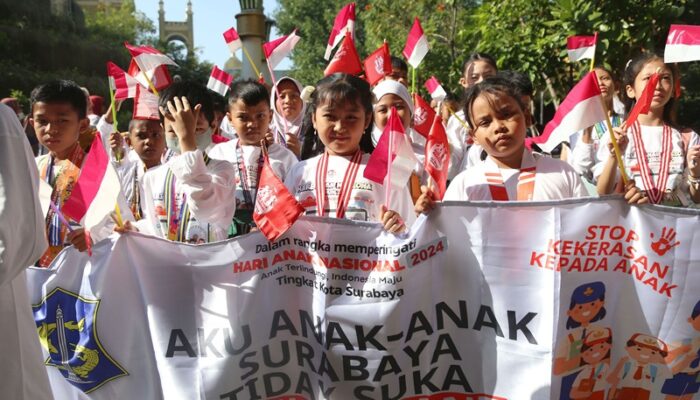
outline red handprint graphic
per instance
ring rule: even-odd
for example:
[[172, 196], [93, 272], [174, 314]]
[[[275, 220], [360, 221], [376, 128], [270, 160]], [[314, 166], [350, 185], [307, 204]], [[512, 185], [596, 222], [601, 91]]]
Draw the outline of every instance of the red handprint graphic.
[[[664, 227], [662, 230], [661, 237], [656, 241], [652, 242], [651, 247], [654, 252], [660, 256], [664, 255], [670, 250], [674, 247], [680, 245], [680, 241], [675, 241], [676, 235], [676, 231], [672, 228], [668, 228], [668, 229]], [[655, 236], [653, 232], [650, 235], [651, 239], [654, 240]]]

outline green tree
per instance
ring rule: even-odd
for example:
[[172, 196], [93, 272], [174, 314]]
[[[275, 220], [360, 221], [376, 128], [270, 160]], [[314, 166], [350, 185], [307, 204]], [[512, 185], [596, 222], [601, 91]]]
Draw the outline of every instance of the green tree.
[[120, 43], [126, 40], [138, 44], [149, 40], [156, 31], [154, 23], [141, 12], [136, 10], [135, 5], [133, 0], [125, 0], [119, 6], [111, 5], [104, 3], [99, 4], [97, 10], [86, 18], [86, 28], [90, 34], [99, 37], [103, 40], [116, 43]]

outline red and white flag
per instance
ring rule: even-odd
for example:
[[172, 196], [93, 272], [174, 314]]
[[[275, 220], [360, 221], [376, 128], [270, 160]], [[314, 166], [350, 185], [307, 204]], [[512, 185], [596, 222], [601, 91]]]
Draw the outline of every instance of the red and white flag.
[[433, 118], [431, 127], [425, 147], [425, 169], [435, 182], [437, 186], [436, 192], [441, 201], [446, 191], [448, 170], [450, 156], [450, 150], [446, 132], [441, 116], [437, 114]]
[[527, 141], [529, 147], [531, 143], [536, 143], [544, 152], [549, 152], [561, 143], [569, 140], [570, 136], [576, 132], [589, 127], [605, 119], [606, 115], [601, 102], [601, 94], [595, 72], [589, 72], [569, 93], [556, 112], [552, 120], [546, 125], [542, 135]]
[[263, 44], [263, 50], [270, 69], [274, 69], [281, 61], [291, 53], [300, 38], [296, 33], [296, 29], [288, 35], [279, 38], [273, 41], [269, 42]]
[[345, 73], [353, 75], [361, 74], [362, 70], [362, 64], [357, 53], [354, 42], [349, 33], [346, 34], [341, 44], [328, 65], [324, 72], [324, 77], [336, 73]]
[[640, 114], [649, 114], [651, 103], [653, 99], [654, 92], [658, 84], [659, 78], [659, 73], [654, 73], [649, 78], [643, 91], [629, 113], [624, 123], [624, 127], [628, 128], [634, 125]]
[[253, 218], [257, 226], [264, 235], [270, 241], [275, 241], [288, 230], [304, 211], [304, 209], [301, 205], [289, 192], [285, 186], [275, 174], [270, 165], [269, 158], [265, 153], [264, 161], [259, 180], [254, 209]]
[[172, 59], [154, 48], [149, 46], [133, 46], [126, 42], [124, 44], [137, 64], [140, 69], [146, 71], [150, 71], [162, 65], [169, 65], [178, 66]]
[[418, 161], [410, 145], [400, 118], [395, 108], [392, 106], [387, 123], [379, 140], [367, 163], [363, 174], [365, 178], [383, 185], [388, 192], [389, 189], [400, 190], [405, 187], [411, 174], [416, 166]]
[[[146, 71], [146, 74], [153, 84], [156, 89], [159, 90], [163, 89], [172, 83], [172, 79], [168, 70], [167, 65], [161, 65], [152, 70]], [[136, 62], [132, 59], [128, 69], [127, 73], [137, 80], [140, 85], [150, 90], [150, 86]]]
[[221, 95], [221, 96], [225, 96], [230, 87], [230, 85], [233, 79], [231, 75], [220, 69], [215, 65], [214, 65], [209, 79], [207, 84], [207, 88]]
[[354, 40], [355, 9], [355, 2], [345, 5], [339, 12], [334, 21], [334, 25], [331, 31], [324, 57], [327, 61], [329, 59], [333, 48], [335, 48], [343, 39], [348, 32]]
[[597, 32], [592, 36], [571, 36], [567, 38], [567, 51], [570, 61], [573, 62], [585, 59], [593, 59], [595, 56], [595, 52], [597, 41]]
[[403, 50], [403, 54], [407, 61], [413, 68], [417, 68], [422, 61], [429, 50], [429, 46], [427, 38], [422, 29], [419, 19], [415, 17], [413, 25], [409, 32], [405, 46]]
[[387, 75], [388, 75], [392, 72], [390, 54], [388, 45], [385, 41], [382, 46], [381, 46], [366, 58], [363, 62], [366, 78], [370, 85], [373, 86]]
[[128, 74], [112, 62], [107, 62], [107, 71], [110, 87], [114, 92], [115, 100], [121, 100], [129, 98], [134, 98], [136, 95], [137, 87], [139, 86], [139, 82], [135, 78]]
[[664, 59], [664, 63], [684, 62], [700, 60], [700, 25], [671, 25], [665, 48]]
[[120, 180], [106, 152], [100, 134], [97, 134], [94, 139], [81, 167], [81, 172], [70, 196], [66, 201], [61, 209], [64, 215], [80, 222], [86, 230], [90, 230], [99, 224], [114, 211], [121, 188]]
[[229, 48], [231, 53], [233, 54], [239, 49], [243, 46], [242, 42], [236, 30], [232, 27], [223, 33], [223, 36]]
[[139, 85], [137, 88], [137, 93], [134, 99], [133, 114], [132, 119], [148, 120], [160, 120], [160, 117], [158, 105], [159, 98], [147, 89]]
[[439, 102], [443, 101], [447, 95], [446, 91], [444, 89], [438, 80], [435, 76], [431, 76], [425, 83], [425, 87], [430, 94], [432, 99]]
[[413, 120], [414, 124], [413, 128], [421, 135], [427, 139], [429, 136], [433, 122], [436, 113], [422, 97], [415, 92], [413, 97], [414, 107], [414, 111]]

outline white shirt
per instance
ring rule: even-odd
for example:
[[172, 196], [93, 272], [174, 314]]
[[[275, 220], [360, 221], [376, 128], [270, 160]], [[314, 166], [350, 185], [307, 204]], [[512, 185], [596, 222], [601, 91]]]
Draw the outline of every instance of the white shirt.
[[[236, 148], [239, 141], [237, 138], [226, 142], [218, 144], [211, 149], [208, 154], [211, 158], [228, 162], [233, 166], [235, 173], [235, 193], [237, 209], [244, 208], [252, 208], [255, 204], [247, 204], [245, 198], [236, 153]], [[283, 182], [287, 174], [298, 161], [293, 152], [281, 145], [275, 143], [267, 147], [271, 167], [277, 177]], [[243, 145], [241, 147], [247, 178], [247, 185], [251, 190], [251, 198], [254, 202], [258, 181], [258, 171], [261, 152], [261, 146]]]
[[179, 216], [180, 207], [185, 199], [190, 212], [190, 216], [184, 237], [185, 241], [194, 243], [211, 242], [226, 239], [229, 226], [231, 225], [236, 205], [234, 194], [234, 170], [231, 164], [222, 160], [211, 159], [206, 165], [201, 150], [195, 150], [172, 157], [167, 163], [147, 171], [143, 180], [143, 219], [136, 224], [140, 231], [162, 237], [167, 239], [168, 221], [169, 217], [166, 211], [166, 180], [171, 170], [175, 183], [174, 191], [176, 216]]
[[0, 105], [0, 322], [0, 352], [3, 356], [3, 361], [0, 365], [0, 392], [3, 398], [16, 400], [53, 399], [51, 392], [30, 304], [24, 270], [40, 258], [48, 245], [45, 234], [44, 219], [38, 199], [39, 176], [28, 141], [15, 113], [8, 106]]
[[[453, 114], [448, 120], [446, 128], [446, 132], [450, 148], [450, 164], [448, 172], [448, 179], [452, 179], [463, 169], [464, 161], [463, 161], [467, 154], [470, 145], [469, 132]], [[465, 121], [465, 115], [463, 110], [460, 110], [455, 113], [462, 121]]]
[[[380, 222], [381, 207], [385, 202], [385, 193], [384, 186], [364, 178], [363, 173], [369, 159], [370, 154], [363, 154], [347, 207], [345, 218], [360, 221]], [[297, 163], [288, 174], [285, 183], [290, 192], [301, 204], [305, 208], [307, 216], [317, 214], [316, 205], [316, 171], [321, 155]], [[345, 174], [350, 164], [350, 157], [338, 156], [329, 156], [326, 178], [326, 187], [328, 199], [327, 216], [335, 218], [338, 199], [338, 194]], [[399, 213], [406, 223], [407, 227], [415, 220], [413, 205], [408, 187], [406, 186], [401, 190], [393, 190], [388, 208]]]
[[[559, 160], [533, 153], [526, 149], [523, 156], [524, 165], [527, 157], [532, 159], [536, 167], [534, 191], [532, 201], [538, 201], [556, 200], [588, 196], [587, 193], [578, 175], [571, 166]], [[495, 167], [495, 162], [488, 156], [485, 161], [459, 174], [450, 184], [445, 193], [444, 200], [458, 200], [487, 201], [492, 200], [489, 186], [486, 180], [485, 173]], [[518, 169], [500, 169], [509, 198], [516, 199], [517, 195]]]

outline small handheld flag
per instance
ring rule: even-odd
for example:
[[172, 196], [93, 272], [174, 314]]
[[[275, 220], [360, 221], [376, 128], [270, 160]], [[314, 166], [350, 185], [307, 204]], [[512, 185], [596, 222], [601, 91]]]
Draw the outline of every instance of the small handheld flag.
[[353, 75], [356, 75], [362, 72], [362, 64], [357, 53], [354, 42], [349, 33], [346, 33], [340, 46], [324, 72], [324, 77], [336, 73], [345, 73]]
[[355, 9], [355, 2], [346, 5], [341, 9], [334, 20], [334, 24], [329, 37], [327, 47], [324, 55], [324, 59], [328, 60], [332, 51], [343, 39], [348, 32], [354, 40]]
[[273, 70], [281, 61], [291, 53], [300, 38], [296, 33], [296, 29], [288, 35], [279, 38], [267, 43], [263, 44], [263, 50], [268, 63], [268, 67]]
[[667, 39], [664, 55], [664, 62], [668, 63], [679, 62], [684, 62], [700, 60], [700, 25], [671, 25]]
[[221, 95], [221, 96], [225, 96], [228, 90], [233, 79], [233, 77], [224, 71], [220, 69], [215, 65], [212, 70], [210, 77], [207, 84], [207, 88]]
[[232, 27], [223, 33], [223, 36], [229, 48], [231, 53], [233, 54], [239, 49], [243, 47], [243, 43], [234, 27]]
[[575, 62], [584, 59], [592, 59], [595, 57], [595, 53], [597, 38], [597, 33], [592, 36], [571, 36], [567, 38], [567, 52], [571, 62]]
[[429, 46], [427, 38], [422, 29], [419, 19], [416, 17], [410, 31], [409, 32], [405, 46], [403, 50], [403, 54], [409, 64], [414, 68], [418, 67], [426, 55], [429, 50]]
[[446, 91], [445, 91], [438, 80], [435, 76], [430, 76], [432, 77], [425, 82], [425, 87], [430, 94], [432, 99], [439, 102], [443, 101], [447, 95]]
[[450, 150], [446, 132], [440, 115], [436, 114], [433, 119], [432, 123], [425, 147], [425, 169], [437, 185], [437, 194], [439, 199], [442, 199], [445, 194], [450, 156]]
[[373, 86], [387, 75], [391, 74], [391, 60], [388, 45], [385, 41], [381, 46], [366, 58], [363, 63], [366, 77], [370, 85]]

